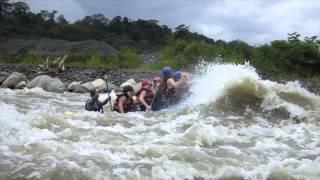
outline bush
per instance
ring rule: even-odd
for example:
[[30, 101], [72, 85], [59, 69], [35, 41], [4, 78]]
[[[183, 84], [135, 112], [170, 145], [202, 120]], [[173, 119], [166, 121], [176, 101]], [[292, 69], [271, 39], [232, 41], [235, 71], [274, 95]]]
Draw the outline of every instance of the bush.
[[285, 76], [290, 75], [294, 75], [298, 74], [300, 76], [307, 77], [311, 77], [315, 75], [320, 73], [320, 53], [319, 49], [314, 42], [306, 41], [302, 41], [296, 38], [289, 37], [287, 41], [282, 40], [272, 41], [270, 45], [264, 45], [260, 47], [256, 48], [252, 62], [252, 63], [258, 70], [272, 74], [279, 74]]
[[138, 67], [142, 64], [142, 61], [137, 53], [133, 50], [129, 48], [126, 48], [122, 50], [116, 55], [111, 56], [108, 62], [108, 66], [112, 68], [123, 69], [137, 68]]
[[90, 67], [101, 67], [102, 65], [100, 56], [97, 54], [93, 54], [93, 56], [92, 54], [88, 60], [87, 59], [86, 65]]

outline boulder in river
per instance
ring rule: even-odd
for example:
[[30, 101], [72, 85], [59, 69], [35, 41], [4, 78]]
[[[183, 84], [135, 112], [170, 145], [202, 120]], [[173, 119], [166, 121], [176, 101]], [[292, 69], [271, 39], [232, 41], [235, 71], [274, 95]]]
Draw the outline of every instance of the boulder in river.
[[19, 83], [15, 85], [15, 89], [22, 89], [26, 87], [27, 86], [27, 82], [25, 81], [20, 81]]
[[74, 92], [75, 89], [79, 87], [80, 87], [81, 83], [81, 82], [74, 81], [67, 86], [68, 91], [73, 92]]
[[133, 86], [133, 88], [135, 93], [137, 93], [142, 87], [142, 83], [140, 82], [136, 84]]
[[137, 93], [142, 87], [142, 86], [141, 82], [137, 83], [136, 82], [134, 79], [130, 79], [120, 85], [121, 88], [125, 87], [123, 86], [128, 86], [128, 85], [132, 87], [133, 88], [135, 93]]
[[78, 93], [87, 93], [91, 91], [95, 90], [95, 88], [92, 84], [91, 82], [88, 82], [84, 83], [79, 86], [75, 86], [75, 90], [74, 88], [73, 92]]
[[91, 83], [95, 88], [96, 89], [101, 92], [101, 91], [105, 91], [107, 88], [106, 82], [104, 80], [100, 79], [97, 79], [91, 82]]
[[[77, 93], [87, 93], [94, 90], [97, 90], [101, 92], [103, 91], [107, 91], [107, 84], [104, 80], [100, 79], [97, 79], [91, 82], [87, 82], [82, 84], [79, 84], [79, 82], [75, 82], [71, 83], [68, 87], [68, 90]], [[114, 90], [118, 90], [121, 89], [117, 86], [111, 83], [108, 83], [108, 85], [109, 91]]]
[[64, 92], [65, 88], [65, 87], [61, 80], [57, 78], [53, 78], [47, 75], [40, 75], [36, 77], [30, 82], [29, 82], [27, 87], [30, 88], [40, 87], [46, 91], [51, 92], [60, 92], [58, 93]]
[[121, 89], [120, 88], [120, 87], [117, 86], [111, 83], [107, 82], [109, 90], [109, 91], [116, 90], [116, 91]]
[[134, 79], [130, 79], [126, 81], [119, 86], [122, 88], [125, 86], [129, 86], [128, 85], [133, 87], [133, 86], [137, 84], [135, 80]]
[[89, 92], [87, 88], [86, 87], [79, 85], [81, 86], [75, 86], [75, 87], [72, 92], [77, 93], [88, 93]]
[[27, 80], [26, 76], [22, 74], [17, 72], [13, 72], [2, 84], [3, 87], [5, 87], [9, 88], [14, 89], [17, 84], [22, 81], [28, 82], [27, 81]]
[[1, 83], [5, 81], [7, 79], [10, 74], [9, 73], [4, 71], [0, 71], [0, 86], [1, 84]]

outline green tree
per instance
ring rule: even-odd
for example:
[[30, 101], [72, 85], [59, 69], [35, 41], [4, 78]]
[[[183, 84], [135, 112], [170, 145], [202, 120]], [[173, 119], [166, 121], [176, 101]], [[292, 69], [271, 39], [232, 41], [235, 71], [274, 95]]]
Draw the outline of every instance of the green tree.
[[289, 33], [288, 36], [288, 41], [291, 42], [296, 42], [300, 41], [299, 38], [301, 35], [296, 32], [292, 33]]
[[187, 26], [183, 24], [182, 24], [178, 26], [174, 29], [176, 30], [174, 34], [174, 37], [177, 39], [188, 39], [190, 34], [189, 30], [189, 26]]
[[305, 37], [304, 41], [309, 44], [317, 48], [319, 48], [320, 46], [320, 40], [316, 39], [319, 37], [315, 36], [311, 36], [313, 37]]
[[298, 76], [311, 77], [319, 73], [320, 65], [320, 51], [316, 44], [317, 40], [316, 37], [308, 38], [304, 41], [299, 40], [300, 35], [297, 33], [293, 33], [289, 34], [288, 41], [280, 40], [272, 41], [270, 45], [266, 45], [256, 48], [253, 59], [253, 63], [260, 71], [267, 72], [274, 74], [287, 75], [294, 74]]
[[63, 15], [59, 15], [56, 19], [56, 22], [61, 25], [67, 25], [68, 23], [68, 22]]

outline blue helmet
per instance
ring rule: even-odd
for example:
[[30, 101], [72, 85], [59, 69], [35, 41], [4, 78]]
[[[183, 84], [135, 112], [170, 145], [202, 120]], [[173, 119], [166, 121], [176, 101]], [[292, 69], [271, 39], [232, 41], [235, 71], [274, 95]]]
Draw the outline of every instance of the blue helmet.
[[182, 75], [181, 71], [176, 71], [173, 77], [174, 80], [177, 81], [181, 79], [181, 75]]
[[167, 76], [171, 75], [171, 71], [172, 71], [170, 67], [164, 67], [162, 70], [162, 72], [163, 76]]

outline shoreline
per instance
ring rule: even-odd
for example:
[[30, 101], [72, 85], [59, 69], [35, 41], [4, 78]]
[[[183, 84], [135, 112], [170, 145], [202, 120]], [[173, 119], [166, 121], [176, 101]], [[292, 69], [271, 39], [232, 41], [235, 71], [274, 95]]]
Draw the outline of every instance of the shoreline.
[[14, 72], [18, 72], [24, 74], [29, 82], [30, 81], [39, 75], [48, 75], [54, 78], [58, 78], [65, 84], [69, 84], [75, 81], [78, 82], [86, 82], [93, 81], [100, 78], [103, 79], [106, 74], [108, 78], [108, 82], [118, 86], [123, 83], [129, 79], [133, 79], [138, 82], [144, 79], [152, 79], [155, 75], [160, 75], [160, 70], [159, 72], [146, 70], [131, 70], [125, 69], [121, 70], [108, 69], [98, 68], [76, 67], [66, 67], [64, 72], [59, 73], [54, 69], [41, 73], [41, 66], [37, 64], [0, 64], [0, 72], [5, 73], [9, 75]]

